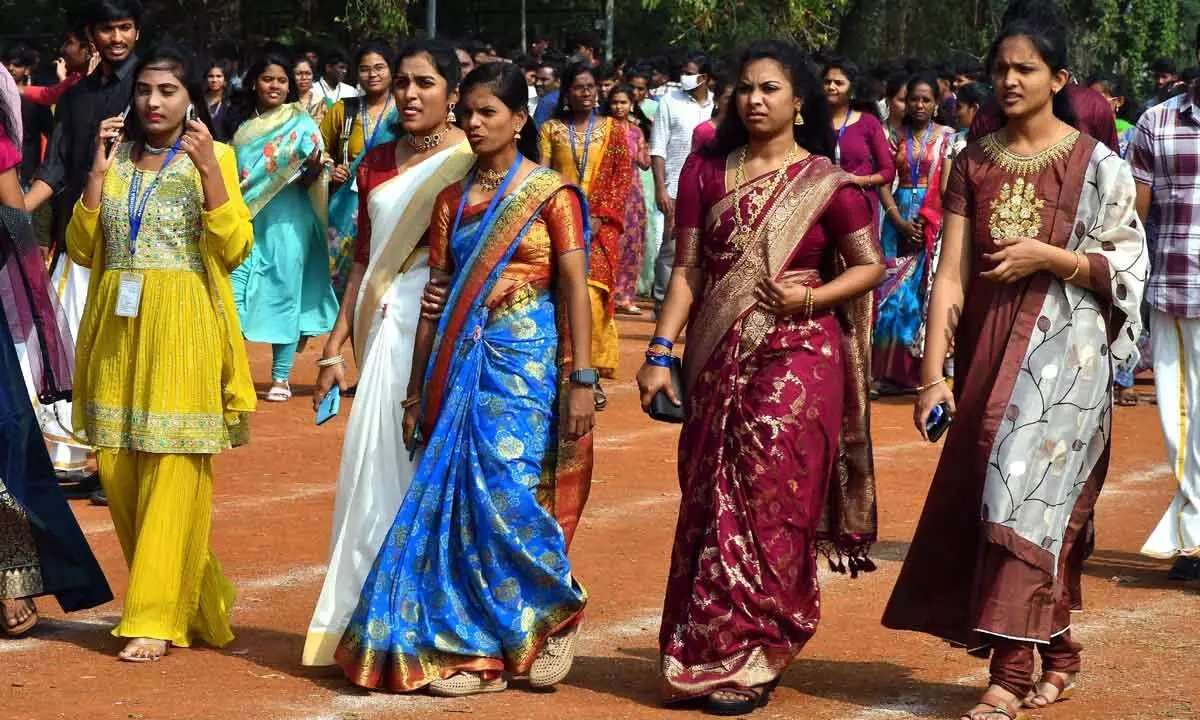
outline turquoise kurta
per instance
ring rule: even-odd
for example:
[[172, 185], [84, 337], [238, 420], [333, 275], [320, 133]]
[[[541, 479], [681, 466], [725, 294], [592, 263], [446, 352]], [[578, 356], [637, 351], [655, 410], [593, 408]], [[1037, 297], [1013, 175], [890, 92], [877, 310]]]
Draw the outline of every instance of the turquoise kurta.
[[338, 310], [338, 303], [332, 288], [329, 273], [328, 252], [320, 223], [311, 205], [307, 189], [298, 183], [292, 183], [278, 193], [253, 219], [255, 245], [249, 257], [231, 276], [235, 300], [245, 338], [250, 341], [277, 344], [295, 343], [303, 336], [322, 335], [332, 329]]

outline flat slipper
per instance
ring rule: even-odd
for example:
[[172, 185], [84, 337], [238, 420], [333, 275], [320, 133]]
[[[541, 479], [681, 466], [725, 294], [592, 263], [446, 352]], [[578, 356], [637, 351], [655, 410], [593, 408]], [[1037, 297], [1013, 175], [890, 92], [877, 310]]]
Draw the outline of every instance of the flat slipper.
[[[14, 626], [8, 625], [8, 614], [4, 613], [4, 621], [2, 629], [5, 635], [9, 637], [16, 638], [24, 636], [36, 626], [40, 619], [36, 606], [33, 601], [27, 598], [21, 599], [26, 602], [32, 611], [31, 615], [24, 621]], [[17, 600], [7, 600], [4, 602], [17, 602]]]

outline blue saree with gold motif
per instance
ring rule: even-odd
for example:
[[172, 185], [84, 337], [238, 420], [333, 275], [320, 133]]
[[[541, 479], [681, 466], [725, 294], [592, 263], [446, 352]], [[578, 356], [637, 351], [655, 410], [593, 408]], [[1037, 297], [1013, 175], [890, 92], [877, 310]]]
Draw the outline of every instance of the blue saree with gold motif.
[[[585, 200], [553, 171], [538, 169], [486, 214], [470, 210], [446, 232], [464, 190], [455, 183], [439, 196], [431, 229], [430, 265], [452, 273], [451, 290], [430, 361], [423, 407], [429, 441], [397, 517], [365, 583], [360, 599], [335, 658], [354, 684], [407, 692], [464, 670], [493, 677], [504, 671], [525, 675], [548, 637], [579, 620], [587, 594], [573, 578], [566, 551], [591, 481], [591, 437], [567, 443], [561, 431], [563, 382], [570, 371], [569, 334], [563, 332], [564, 313], [553, 291], [553, 266], [557, 255], [587, 249]], [[575, 236], [565, 243], [553, 229], [564, 208], [573, 208]], [[502, 275], [523, 278], [498, 300], [492, 295]]]

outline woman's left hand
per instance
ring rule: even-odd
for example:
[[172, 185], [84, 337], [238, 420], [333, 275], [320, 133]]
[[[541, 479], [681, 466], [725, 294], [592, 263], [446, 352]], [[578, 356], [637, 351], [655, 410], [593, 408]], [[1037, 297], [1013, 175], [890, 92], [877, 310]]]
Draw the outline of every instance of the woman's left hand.
[[770, 313], [780, 316], [792, 315], [806, 309], [808, 294], [811, 290], [805, 285], [798, 283], [789, 283], [783, 284], [777, 283], [769, 278], [763, 278], [755, 289], [755, 296], [762, 308]]
[[1000, 249], [994, 253], [984, 254], [984, 259], [995, 264], [995, 268], [980, 274], [986, 279], [1008, 284], [1017, 282], [1034, 273], [1046, 269], [1047, 265], [1046, 252], [1047, 248], [1046, 244], [1036, 239], [1027, 237], [996, 239], [996, 244]]
[[570, 389], [569, 404], [569, 415], [567, 419], [567, 435], [569, 440], [576, 440], [586, 435], [592, 431], [594, 425], [595, 411], [595, 401], [594, 390], [587, 386], [574, 386]]
[[194, 120], [186, 123], [185, 131], [180, 140], [180, 149], [188, 155], [194, 165], [201, 174], [220, 171], [215, 153], [212, 135], [203, 123]]
[[432, 274], [424, 289], [421, 300], [421, 315], [423, 319], [436, 322], [441, 319], [449, 294], [449, 283], [448, 278], [436, 274]]

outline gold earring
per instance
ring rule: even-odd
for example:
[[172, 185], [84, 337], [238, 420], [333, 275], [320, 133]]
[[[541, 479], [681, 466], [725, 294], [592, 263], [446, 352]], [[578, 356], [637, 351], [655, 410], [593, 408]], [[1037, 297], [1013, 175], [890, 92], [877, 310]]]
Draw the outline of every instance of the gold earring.
[[803, 126], [805, 123], [801, 110], [797, 109], [795, 113], [794, 120], [794, 125], [798, 127]]
[[522, 138], [521, 133], [519, 129], [514, 132], [514, 140], [518, 141]]
[[450, 103], [449, 106], [447, 118], [447, 124], [452, 125], [456, 123], [457, 119], [454, 111], [455, 105], [454, 103]]

